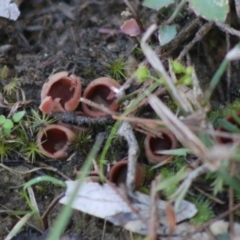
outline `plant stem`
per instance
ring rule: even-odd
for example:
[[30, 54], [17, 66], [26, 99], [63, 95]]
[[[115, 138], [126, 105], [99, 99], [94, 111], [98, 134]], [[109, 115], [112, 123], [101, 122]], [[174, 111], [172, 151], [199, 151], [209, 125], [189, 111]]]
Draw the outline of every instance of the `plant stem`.
[[167, 21], [166, 20], [166, 25], [169, 25], [176, 17], [181, 10], [182, 8], [186, 2], [186, 0], [180, 0], [182, 1], [178, 4], [173, 13]]

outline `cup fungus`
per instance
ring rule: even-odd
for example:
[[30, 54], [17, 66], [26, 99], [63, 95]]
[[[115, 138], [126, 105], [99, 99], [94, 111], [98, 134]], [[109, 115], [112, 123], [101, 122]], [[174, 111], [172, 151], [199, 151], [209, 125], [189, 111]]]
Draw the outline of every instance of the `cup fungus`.
[[169, 131], [165, 129], [158, 129], [158, 132], [162, 134], [162, 136], [160, 137], [154, 137], [151, 135], [150, 134], [146, 136], [144, 143], [146, 155], [148, 159], [148, 161], [154, 164], [161, 163], [159, 162], [165, 161], [163, 160], [169, 161], [173, 158], [172, 157], [171, 155], [165, 155], [157, 152], [159, 152], [160, 151], [174, 149], [177, 147], [177, 141], [174, 135]]
[[50, 76], [48, 82], [44, 83], [41, 93], [41, 104], [39, 108], [43, 113], [49, 114], [53, 112], [71, 112], [75, 110], [79, 104], [79, 100], [81, 96], [81, 82], [80, 78], [71, 73], [70, 77], [68, 72], [60, 72]]
[[[126, 184], [127, 171], [128, 159], [127, 161], [126, 158], [122, 160], [113, 165], [109, 173], [109, 180], [117, 185], [124, 184]], [[139, 189], [142, 185], [144, 181], [145, 176], [145, 172], [144, 168], [141, 164], [137, 163], [136, 167], [135, 186], [135, 190]]]
[[[114, 89], [119, 89], [120, 87], [119, 83], [115, 80], [111, 78], [107, 77], [102, 77], [94, 80], [88, 85], [84, 92], [83, 97], [94, 102], [98, 104], [101, 104], [113, 111], [117, 110], [119, 107], [119, 103], [118, 105], [115, 101], [115, 93]], [[108, 115], [108, 114], [90, 106], [84, 103], [82, 103], [82, 107], [85, 114], [91, 117], [102, 117]]]
[[73, 139], [74, 135], [74, 133], [66, 127], [54, 124], [46, 126], [43, 130], [42, 128], [37, 135], [37, 139], [36, 139], [38, 147], [45, 156], [55, 159], [60, 158], [66, 157], [67, 155], [66, 151], [69, 145], [69, 142]]

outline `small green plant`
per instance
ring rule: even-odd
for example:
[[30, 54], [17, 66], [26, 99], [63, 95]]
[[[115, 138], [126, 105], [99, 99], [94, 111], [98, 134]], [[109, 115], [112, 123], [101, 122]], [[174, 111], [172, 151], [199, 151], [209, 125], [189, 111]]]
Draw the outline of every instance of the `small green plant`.
[[208, 173], [207, 173], [205, 178], [207, 179], [205, 180], [212, 180], [211, 187], [213, 187], [213, 194], [216, 195], [219, 193], [223, 192], [224, 190], [224, 181], [222, 177], [216, 173], [210, 173], [212, 172]]
[[217, 127], [218, 125], [218, 120], [225, 117], [233, 114], [239, 111], [240, 109], [240, 102], [239, 100], [235, 100], [234, 102], [226, 104], [226, 105], [221, 108], [218, 109], [213, 111], [210, 111], [208, 115], [209, 120], [213, 123], [214, 127]]
[[0, 78], [2, 79], [6, 79], [8, 77], [9, 73], [9, 69], [5, 64], [2, 69], [0, 71]]
[[18, 87], [19, 85], [19, 80], [18, 78], [14, 78], [14, 79], [10, 81], [7, 85], [4, 86], [3, 91], [6, 95], [10, 95], [13, 94]]
[[93, 77], [95, 73], [95, 71], [94, 67], [90, 66], [86, 67], [84, 70], [84, 74], [89, 77]]
[[145, 66], [142, 66], [138, 67], [138, 68], [133, 75], [135, 77], [140, 81], [138, 82], [142, 82], [141, 83], [149, 79], [150, 75], [150, 73], [147, 67]]
[[[164, 181], [165, 180], [172, 178], [175, 174], [175, 173], [173, 169], [169, 167], [165, 167], [161, 169], [160, 173]], [[171, 196], [177, 189], [178, 185], [178, 183], [173, 183], [175, 184], [168, 185], [163, 191], [167, 198]]]
[[23, 146], [21, 151], [24, 156], [29, 160], [27, 161], [33, 162], [35, 161], [37, 156], [41, 157], [45, 157], [44, 156], [41, 151], [38, 147], [37, 143], [34, 141], [30, 141], [25, 145]]
[[172, 162], [176, 169], [178, 171], [184, 167], [186, 167], [186, 157], [184, 156], [174, 156], [174, 158]]
[[88, 153], [91, 148], [92, 143], [93, 141], [91, 133], [87, 132], [80, 132], [75, 135], [75, 136], [72, 140], [69, 148], [73, 150], [81, 150], [84, 154]]
[[190, 220], [192, 224], [199, 225], [205, 223], [210, 220], [214, 217], [214, 213], [213, 213], [211, 205], [211, 201], [207, 199], [205, 201], [202, 197], [198, 197], [193, 200], [193, 202], [198, 210], [197, 214]]
[[19, 123], [20, 121], [24, 116], [26, 112], [25, 111], [21, 111], [19, 112], [15, 112], [17, 113], [13, 114], [12, 119], [7, 118], [3, 115], [0, 115], [0, 127], [2, 131], [4, 134], [4, 135], [8, 136], [12, 130], [14, 126], [14, 123]]
[[110, 76], [117, 80], [119, 80], [123, 78], [125, 78], [125, 68], [126, 64], [124, 60], [121, 58], [115, 60], [109, 65], [108, 69]]
[[33, 109], [31, 110], [32, 116], [28, 117], [31, 119], [30, 122], [32, 128], [36, 131], [37, 131], [47, 126], [48, 125], [53, 123], [56, 122], [56, 118], [50, 117], [49, 115], [43, 114], [39, 114], [39, 112], [38, 112]]
[[137, 58], [142, 58], [144, 56], [143, 52], [141, 48], [135, 48], [133, 52], [134, 56]]
[[179, 75], [180, 76], [177, 83], [179, 84], [183, 84], [188, 86], [192, 85], [192, 76], [193, 68], [191, 67], [187, 67], [183, 66], [180, 62], [171, 60], [171, 63], [172, 69], [174, 73]]
[[8, 157], [13, 149], [12, 145], [6, 141], [1, 140], [0, 143], [0, 160], [2, 161]]

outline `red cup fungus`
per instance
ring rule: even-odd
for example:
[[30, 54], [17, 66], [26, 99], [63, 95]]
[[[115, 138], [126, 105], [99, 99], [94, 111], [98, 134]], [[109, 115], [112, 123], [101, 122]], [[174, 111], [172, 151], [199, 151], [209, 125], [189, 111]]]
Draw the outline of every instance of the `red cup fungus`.
[[174, 149], [177, 147], [177, 141], [175, 137], [169, 130], [163, 129], [158, 129], [157, 131], [163, 135], [160, 137], [155, 137], [151, 135], [150, 134], [146, 136], [144, 143], [146, 155], [148, 159], [149, 162], [155, 164], [159, 163], [163, 161], [169, 161], [173, 158], [172, 157], [171, 155], [165, 155], [157, 152], [160, 151]]
[[38, 148], [41, 150], [42, 154], [50, 158], [56, 159], [58, 158], [62, 158], [67, 156], [67, 152], [66, 152], [70, 142], [74, 137], [74, 133], [66, 127], [55, 124], [53, 124], [45, 127], [44, 129], [40, 130], [38, 134], [36, 139]]
[[[124, 184], [126, 184], [127, 171], [128, 159], [127, 161], [126, 158], [122, 160], [113, 165], [110, 170], [109, 175], [109, 180], [117, 185]], [[143, 184], [145, 176], [145, 170], [143, 166], [141, 164], [137, 163], [136, 167], [135, 186], [135, 190], [139, 189]]]
[[[117, 110], [119, 107], [119, 103], [118, 105], [115, 101], [115, 93], [114, 89], [119, 89], [120, 87], [119, 83], [115, 80], [111, 78], [107, 77], [102, 77], [94, 80], [88, 85], [84, 92], [83, 97], [94, 102], [98, 104], [101, 104], [113, 111]], [[101, 111], [90, 106], [85, 103], [82, 103], [82, 107], [85, 114], [91, 117], [102, 117], [108, 115], [108, 113], [102, 112]]]
[[39, 108], [42, 112], [46, 114], [50, 114], [53, 112], [71, 112], [75, 110], [79, 104], [79, 100], [81, 96], [81, 91], [82, 87], [80, 78], [71, 73], [70, 77], [68, 72], [60, 72], [50, 76], [48, 82], [44, 83], [41, 93], [41, 104]]

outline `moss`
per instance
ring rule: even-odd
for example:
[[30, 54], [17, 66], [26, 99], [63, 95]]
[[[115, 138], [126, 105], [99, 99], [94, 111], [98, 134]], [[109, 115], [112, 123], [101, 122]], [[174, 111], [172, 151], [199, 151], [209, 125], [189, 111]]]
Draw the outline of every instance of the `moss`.
[[211, 201], [207, 199], [205, 201], [202, 197], [198, 197], [194, 199], [192, 201], [195, 205], [198, 211], [196, 215], [190, 220], [190, 222], [196, 225], [200, 225], [204, 223], [205, 223], [210, 220], [214, 217], [214, 213], [213, 213], [211, 205], [212, 205]]
[[108, 71], [110, 76], [115, 79], [118, 80], [123, 79], [121, 78], [125, 78], [125, 70], [126, 62], [121, 58], [119, 58], [115, 60], [108, 66]]
[[231, 103], [229, 103], [223, 107], [219, 109], [212, 111], [210, 111], [208, 115], [208, 119], [212, 122], [213, 126], [216, 127], [218, 126], [218, 120], [226, 117], [227, 116], [231, 115], [240, 111], [240, 101], [238, 100], [235, 101]]
[[41, 151], [42, 150], [39, 150], [37, 143], [34, 141], [29, 141], [25, 144], [24, 144], [21, 150], [22, 154], [27, 158], [28, 162], [29, 160], [32, 164], [35, 161], [38, 156], [40, 157], [44, 157]]
[[69, 149], [73, 151], [79, 151], [85, 154], [89, 154], [88, 153], [91, 149], [93, 143], [93, 139], [92, 134], [91, 132], [85, 132], [87, 133], [79, 132], [81, 133], [77, 133], [73, 139], [70, 144]]
[[172, 165], [173, 165], [175, 166], [177, 171], [181, 169], [186, 166], [186, 157], [184, 156], [174, 156], [173, 160], [172, 161]]
[[[169, 167], [165, 167], [161, 169], [160, 173], [164, 181], [165, 180], [166, 180], [175, 176], [175, 173], [173, 169]], [[170, 184], [172, 185], [168, 185], [168, 187], [163, 190], [164, 194], [167, 198], [169, 197], [177, 190], [178, 184]]]
[[0, 159], [1, 161], [6, 160], [6, 157], [7, 159], [13, 149], [12, 144], [2, 140], [0, 142]]

